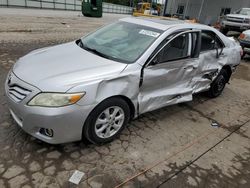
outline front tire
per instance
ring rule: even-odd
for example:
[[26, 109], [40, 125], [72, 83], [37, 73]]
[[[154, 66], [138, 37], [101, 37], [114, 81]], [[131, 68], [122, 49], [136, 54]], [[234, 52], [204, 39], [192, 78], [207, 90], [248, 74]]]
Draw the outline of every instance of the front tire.
[[226, 70], [224, 69], [222, 69], [216, 78], [212, 83], [210, 88], [208, 92], [209, 97], [214, 98], [220, 96], [224, 89], [228, 79], [228, 74]]
[[118, 137], [127, 124], [130, 118], [130, 110], [128, 105], [123, 99], [117, 98], [110, 98], [100, 103], [90, 114], [85, 123], [83, 131], [83, 136], [89, 140], [91, 142], [95, 144], [103, 144], [111, 141]]

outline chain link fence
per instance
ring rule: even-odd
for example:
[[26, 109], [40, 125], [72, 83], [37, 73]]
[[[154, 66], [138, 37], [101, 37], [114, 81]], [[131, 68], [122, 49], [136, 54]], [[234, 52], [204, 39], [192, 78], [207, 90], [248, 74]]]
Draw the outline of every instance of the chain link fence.
[[[68, 10], [81, 11], [81, 6], [82, 0], [0, 0], [0, 6], [14, 7], [18, 7], [37, 8], [54, 9], [61, 10]], [[107, 13], [126, 14], [132, 14], [133, 8], [131, 7], [120, 5], [112, 4], [103, 2], [103, 12]]]
[[109, 3], [103, 3], [103, 12], [110, 13], [125, 14], [132, 14], [133, 10], [133, 8], [131, 7], [120, 5], [113, 4]]

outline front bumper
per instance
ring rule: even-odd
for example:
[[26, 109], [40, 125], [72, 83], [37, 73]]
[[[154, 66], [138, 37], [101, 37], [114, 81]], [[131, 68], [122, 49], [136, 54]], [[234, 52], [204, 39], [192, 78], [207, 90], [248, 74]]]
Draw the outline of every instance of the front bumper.
[[[27, 105], [27, 102], [35, 95], [40, 92], [38, 89], [22, 81], [13, 74], [12, 75], [12, 82], [16, 82], [16, 84], [20, 85], [25, 88], [30, 87], [28, 88], [33, 92], [23, 100], [19, 102], [14, 101], [9, 93], [9, 86], [6, 80], [5, 87], [5, 92], [10, 112], [13, 118], [16, 122], [24, 131], [33, 136], [45, 142], [52, 144], [58, 144], [70, 142], [77, 141], [82, 139], [82, 129], [85, 121], [88, 115], [92, 110], [95, 106], [81, 106], [76, 104], [68, 106], [55, 108], [43, 107], [33, 107]], [[41, 128], [47, 128], [53, 130], [53, 137], [46, 136], [40, 132]]]
[[244, 31], [248, 29], [250, 29], [250, 24], [246, 23], [240, 23], [228, 21], [225, 20], [221, 22], [221, 26], [222, 28], [226, 28], [232, 31], [240, 31], [240, 32]]

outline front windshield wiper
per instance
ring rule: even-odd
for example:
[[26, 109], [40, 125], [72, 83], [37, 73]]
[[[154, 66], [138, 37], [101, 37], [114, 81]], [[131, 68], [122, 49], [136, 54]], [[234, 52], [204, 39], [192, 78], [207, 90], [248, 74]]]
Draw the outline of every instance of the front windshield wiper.
[[94, 53], [95, 54], [108, 59], [113, 59], [111, 57], [105, 54], [104, 54], [101, 52], [93, 48], [91, 48], [83, 44], [83, 43], [80, 39], [79, 41], [80, 47], [86, 50]]
[[83, 47], [83, 43], [81, 39], [78, 39], [76, 42], [77, 45], [82, 48]]

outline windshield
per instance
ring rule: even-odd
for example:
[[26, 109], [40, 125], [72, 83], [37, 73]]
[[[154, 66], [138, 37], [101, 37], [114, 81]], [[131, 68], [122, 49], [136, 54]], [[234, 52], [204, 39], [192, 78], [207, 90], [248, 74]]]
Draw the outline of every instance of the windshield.
[[250, 9], [241, 9], [235, 13], [238, 13], [236, 14], [246, 15], [250, 16]]
[[163, 31], [149, 27], [144, 26], [121, 21], [116, 23], [115, 23], [102, 28], [91, 34], [81, 39], [81, 47], [98, 55], [106, 58], [126, 63], [132, 63], [136, 61], [143, 53], [158, 37]]

